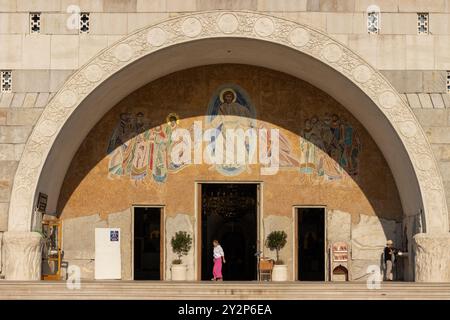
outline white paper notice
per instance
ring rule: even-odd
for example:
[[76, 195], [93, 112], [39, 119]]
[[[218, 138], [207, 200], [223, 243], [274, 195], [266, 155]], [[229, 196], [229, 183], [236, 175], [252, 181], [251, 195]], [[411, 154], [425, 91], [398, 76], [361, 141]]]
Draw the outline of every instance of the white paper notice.
[[121, 260], [120, 241], [121, 235], [120, 228], [95, 228], [95, 279], [121, 279]]

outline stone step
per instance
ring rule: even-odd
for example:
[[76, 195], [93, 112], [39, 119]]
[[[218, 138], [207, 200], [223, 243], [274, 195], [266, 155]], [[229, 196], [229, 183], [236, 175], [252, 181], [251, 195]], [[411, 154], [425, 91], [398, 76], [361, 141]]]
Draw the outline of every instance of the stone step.
[[225, 282], [221, 283], [201, 282], [138, 281], [82, 281], [80, 289], [69, 290], [64, 281], [42, 281], [30, 282], [0, 281], [0, 299], [96, 299], [100, 300], [107, 299], [164, 299], [197, 300], [220, 299], [235, 299], [239, 300], [252, 299], [308, 299], [312, 300], [321, 299], [441, 299], [450, 300], [450, 283], [408, 283], [404, 282], [382, 283], [380, 289], [368, 289], [366, 283], [338, 283], [288, 282], [278, 283], [272, 282], [268, 283], [252, 282]]

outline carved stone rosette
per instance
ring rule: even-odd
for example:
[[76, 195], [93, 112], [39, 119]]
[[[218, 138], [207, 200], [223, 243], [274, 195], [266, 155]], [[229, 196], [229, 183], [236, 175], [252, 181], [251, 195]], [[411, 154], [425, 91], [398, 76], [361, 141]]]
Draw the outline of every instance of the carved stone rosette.
[[450, 234], [435, 235], [431, 236], [423, 233], [419, 233], [414, 236], [415, 266], [415, 282], [450, 282]]
[[5, 258], [5, 266], [4, 264], [6, 280], [41, 280], [42, 248], [42, 237], [39, 233], [33, 232], [10, 231], [3, 234], [3, 242]]

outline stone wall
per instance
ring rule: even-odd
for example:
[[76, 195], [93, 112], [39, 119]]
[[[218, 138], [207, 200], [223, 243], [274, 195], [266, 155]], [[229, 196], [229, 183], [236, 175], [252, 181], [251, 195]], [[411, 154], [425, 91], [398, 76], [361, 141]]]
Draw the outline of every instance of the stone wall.
[[[145, 26], [173, 16], [205, 10], [223, 9], [232, 10], [252, 10], [279, 16], [313, 26], [335, 37], [363, 56], [368, 61], [380, 70], [395, 70], [400, 72], [396, 75], [391, 75], [393, 79], [406, 76], [413, 77], [412, 73], [404, 74], [404, 70], [413, 71], [444, 71], [449, 69], [450, 59], [446, 54], [450, 45], [450, 30], [449, 25], [450, 7], [449, 0], [427, 1], [402, 0], [390, 1], [344, 0], [307, 0], [291, 1], [269, 0], [197, 0], [119, 1], [56, 0], [48, 1], [3, 0], [0, 6], [0, 41], [6, 45], [0, 54], [0, 69], [23, 70], [27, 72], [43, 73], [48, 70], [74, 70], [81, 66], [95, 54], [123, 36]], [[91, 13], [90, 29], [89, 34], [78, 35], [78, 30], [67, 29], [67, 20], [71, 17], [67, 10], [69, 5], [79, 5], [82, 11]], [[379, 35], [367, 35], [366, 9], [371, 4], [379, 5], [381, 12], [381, 26]], [[417, 34], [417, 12], [430, 12], [430, 34], [425, 36]], [[28, 12], [41, 12], [41, 34], [29, 34], [29, 19]], [[439, 81], [439, 90], [444, 90], [443, 82]], [[40, 82], [34, 82], [31, 86], [41, 86]], [[17, 73], [18, 80], [23, 76]]]
[[63, 238], [64, 261], [68, 261], [69, 265], [75, 265], [80, 267], [81, 275], [82, 279], [94, 279], [95, 253], [95, 228], [120, 228], [121, 232], [121, 247], [122, 279], [127, 280], [132, 279], [131, 260], [132, 253], [131, 246], [132, 225], [131, 220], [131, 210], [128, 209], [121, 212], [114, 213], [108, 216], [106, 220], [102, 220], [98, 214], [72, 219], [68, 219], [64, 221], [62, 230]]

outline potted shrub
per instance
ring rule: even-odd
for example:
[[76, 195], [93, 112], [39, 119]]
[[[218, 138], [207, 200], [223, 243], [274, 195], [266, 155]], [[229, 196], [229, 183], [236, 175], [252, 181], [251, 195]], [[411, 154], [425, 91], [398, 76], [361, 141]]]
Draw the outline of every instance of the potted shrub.
[[286, 245], [287, 241], [287, 235], [285, 231], [272, 231], [267, 237], [266, 241], [266, 245], [271, 251], [276, 250], [276, 259], [272, 274], [272, 281], [288, 281], [287, 267], [281, 259], [279, 259], [279, 253], [282, 248]]
[[182, 256], [187, 255], [191, 248], [192, 244], [192, 239], [191, 235], [184, 231], [179, 231], [173, 236], [171, 240], [171, 244], [173, 252], [177, 255], [177, 259], [173, 260], [171, 269], [172, 273], [172, 280], [178, 280], [185, 281], [187, 278], [187, 265], [183, 264], [182, 260]]

